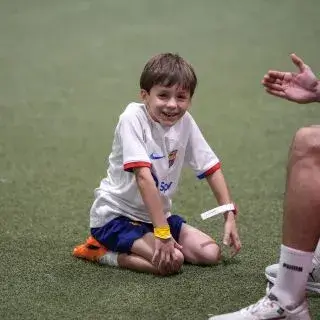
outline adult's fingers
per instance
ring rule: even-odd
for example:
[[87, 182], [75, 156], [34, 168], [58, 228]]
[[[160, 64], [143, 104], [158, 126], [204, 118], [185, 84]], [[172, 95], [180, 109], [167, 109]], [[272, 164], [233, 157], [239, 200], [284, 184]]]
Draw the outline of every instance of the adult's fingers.
[[269, 70], [267, 74], [266, 75], [270, 80], [271, 81], [273, 79], [278, 79], [283, 80], [286, 75], [287, 74], [289, 73], [275, 70]]
[[264, 87], [267, 89], [275, 91], [279, 91], [279, 92], [283, 91], [283, 87], [282, 84], [274, 83], [267, 83], [263, 85], [265, 86]]
[[267, 75], [264, 76], [261, 82], [262, 82], [262, 84], [276, 83], [280, 84], [283, 83], [283, 79], [277, 78], [278, 77], [273, 77], [267, 74]]
[[267, 88], [266, 89], [265, 88], [266, 92], [272, 95], [282, 98], [287, 98], [285, 92], [281, 90], [282, 91]]

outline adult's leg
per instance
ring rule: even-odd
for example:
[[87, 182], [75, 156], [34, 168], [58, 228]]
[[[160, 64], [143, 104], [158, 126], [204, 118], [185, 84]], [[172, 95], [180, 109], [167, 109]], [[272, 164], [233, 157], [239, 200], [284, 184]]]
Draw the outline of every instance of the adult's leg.
[[283, 229], [283, 239], [281, 249], [279, 271], [275, 285], [272, 290], [275, 295], [285, 303], [297, 304], [304, 300], [306, 284], [309, 273], [312, 268], [312, 258], [320, 236], [320, 199], [319, 195], [320, 189], [320, 127], [309, 127], [300, 129], [295, 136], [290, 150], [287, 174], [286, 190], [284, 204]]
[[283, 227], [283, 237], [280, 256], [279, 270], [274, 287], [270, 290], [270, 294], [262, 299], [256, 304], [234, 313], [211, 317], [210, 320], [252, 319], [272, 317], [277, 318], [281, 317], [298, 320], [311, 320], [305, 300], [305, 292], [308, 275], [312, 268], [312, 260], [320, 235], [320, 199], [319, 195], [320, 189], [320, 128], [316, 127], [301, 128], [295, 135], [290, 151], [287, 172], [286, 190], [284, 204]]
[[307, 252], [314, 252], [320, 236], [320, 138], [320, 127], [309, 127], [300, 129], [296, 134], [290, 151], [288, 167], [287, 184], [284, 205], [283, 240], [283, 244], [290, 247]]

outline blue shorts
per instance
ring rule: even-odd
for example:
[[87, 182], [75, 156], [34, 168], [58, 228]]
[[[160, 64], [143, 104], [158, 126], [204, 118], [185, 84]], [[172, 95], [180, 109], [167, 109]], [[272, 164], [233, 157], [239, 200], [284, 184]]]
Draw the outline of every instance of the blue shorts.
[[[153, 233], [153, 225], [150, 223], [146, 223], [132, 220], [124, 216], [120, 216], [112, 220], [102, 227], [96, 228], [91, 228], [91, 233], [94, 238], [99, 242], [105, 246], [112, 251], [116, 252], [125, 253], [131, 253], [131, 249], [134, 242], [136, 240], [143, 237], [146, 233], [151, 232]], [[174, 239], [178, 242], [182, 224], [186, 222], [184, 219], [177, 215], [173, 215], [167, 218], [170, 229], [172, 235]]]

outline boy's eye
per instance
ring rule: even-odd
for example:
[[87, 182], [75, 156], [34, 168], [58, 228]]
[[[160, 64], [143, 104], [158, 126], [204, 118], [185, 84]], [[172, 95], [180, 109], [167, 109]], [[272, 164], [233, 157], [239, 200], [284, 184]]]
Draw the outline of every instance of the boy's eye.
[[188, 99], [187, 95], [178, 95], [177, 98], [179, 101], [183, 102], [187, 100]]
[[169, 95], [165, 93], [161, 93], [157, 95], [161, 98], [167, 98], [168, 96]]

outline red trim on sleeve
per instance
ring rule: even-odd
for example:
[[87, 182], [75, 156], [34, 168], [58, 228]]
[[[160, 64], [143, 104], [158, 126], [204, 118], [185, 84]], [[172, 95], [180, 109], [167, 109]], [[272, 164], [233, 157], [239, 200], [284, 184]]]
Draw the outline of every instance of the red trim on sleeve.
[[200, 179], [202, 179], [212, 174], [221, 168], [221, 164], [219, 161], [217, 164], [210, 168], [206, 171], [197, 177]]
[[212, 174], [221, 168], [221, 164], [219, 161], [218, 163], [206, 171], [205, 170], [204, 176], [206, 177]]
[[151, 168], [151, 164], [150, 162], [138, 161], [137, 162], [133, 162], [125, 163], [123, 167], [125, 171], [129, 171], [132, 172], [134, 168], [145, 167]]

